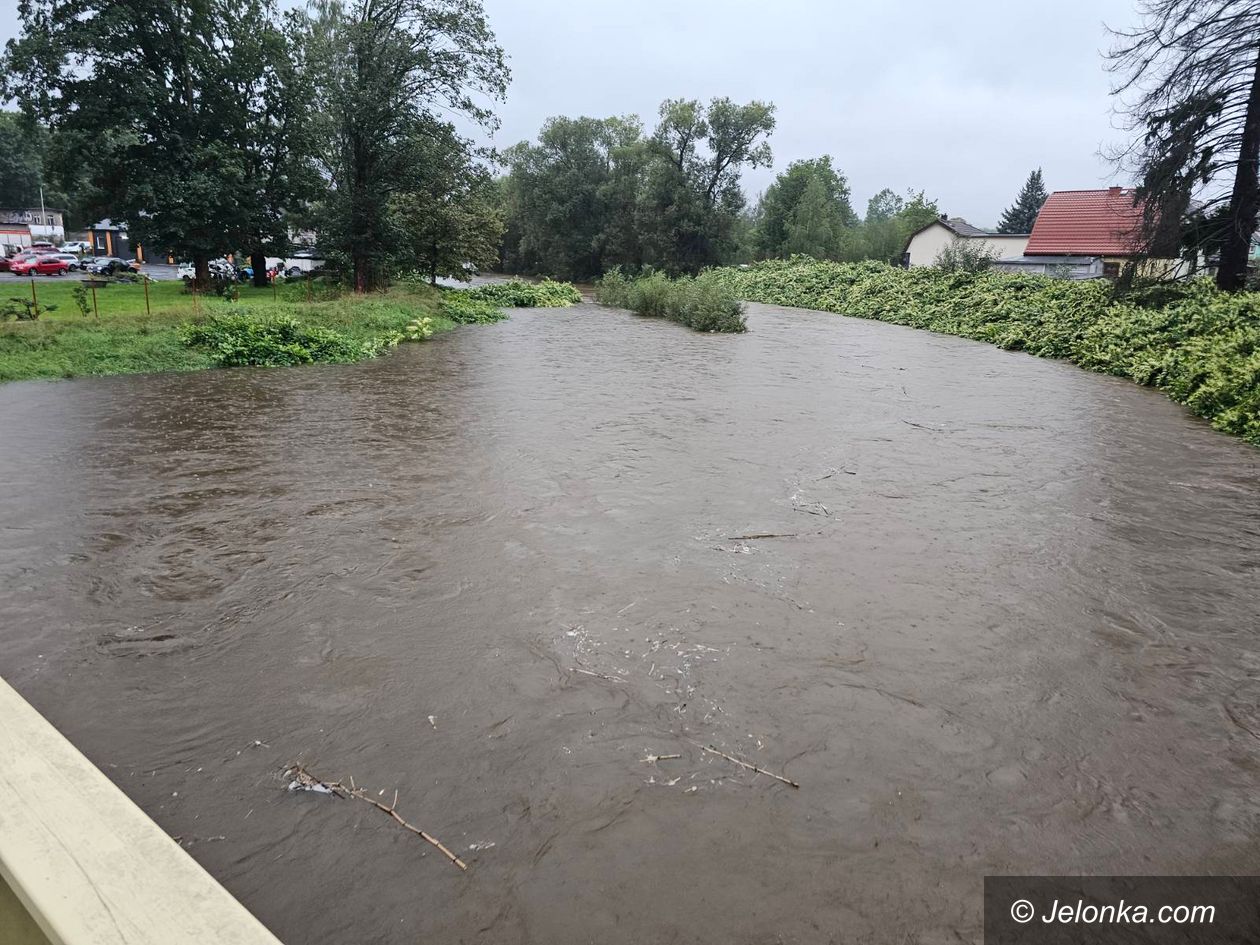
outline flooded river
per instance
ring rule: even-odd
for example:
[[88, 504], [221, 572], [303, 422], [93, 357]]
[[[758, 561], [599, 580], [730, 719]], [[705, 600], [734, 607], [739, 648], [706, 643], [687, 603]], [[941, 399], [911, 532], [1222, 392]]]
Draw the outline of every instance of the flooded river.
[[[1058, 363], [880, 323], [752, 305], [747, 336], [709, 336], [585, 304], [564, 311], [518, 311], [503, 325], [469, 327], [360, 365], [11, 384], [0, 387], [0, 672], [286, 943], [759, 943], [979, 941], [985, 873], [1260, 873], [1260, 580], [1260, 451], [1214, 432], [1157, 393]], [[297, 759], [325, 778], [354, 778], [469, 861], [465, 874], [368, 805], [286, 790], [280, 769]], [[800, 790], [701, 750], [708, 745], [800, 783]]]

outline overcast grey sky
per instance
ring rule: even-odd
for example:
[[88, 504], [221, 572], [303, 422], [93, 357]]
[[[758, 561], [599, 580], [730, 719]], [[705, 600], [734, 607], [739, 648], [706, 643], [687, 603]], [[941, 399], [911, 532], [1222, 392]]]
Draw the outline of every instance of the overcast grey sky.
[[[491, 23], [510, 58], [514, 77], [494, 143], [505, 146], [533, 136], [547, 116], [639, 114], [651, 128], [658, 103], [666, 97], [762, 99], [777, 105], [773, 169], [746, 174], [744, 185], [753, 197], [791, 160], [829, 153], [849, 178], [859, 214], [870, 195], [884, 187], [925, 189], [947, 213], [992, 226], [1033, 167], [1042, 166], [1049, 189], [1091, 188], [1117, 182], [1099, 149], [1123, 137], [1114, 127], [1101, 52], [1109, 44], [1103, 25], [1124, 26], [1135, 20], [1134, 0], [1060, 0], [1052, 4], [1022, 0], [908, 0], [860, 3], [813, 0], [614, 0], [483, 0]], [[15, 31], [16, 0], [0, 0], [0, 31], [6, 39]]]

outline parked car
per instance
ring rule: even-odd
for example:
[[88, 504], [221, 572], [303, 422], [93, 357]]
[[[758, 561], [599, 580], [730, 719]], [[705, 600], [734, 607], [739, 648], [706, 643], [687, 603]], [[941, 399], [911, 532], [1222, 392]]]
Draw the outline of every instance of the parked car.
[[75, 271], [81, 268], [80, 260], [78, 256], [72, 253], [56, 253], [45, 258], [61, 259], [66, 262], [70, 271]]
[[48, 254], [21, 261], [12, 263], [10, 269], [15, 275], [63, 275], [69, 271], [69, 264], [65, 259], [55, 255], [46, 255]]
[[118, 257], [97, 257], [86, 267], [89, 272], [99, 275], [113, 275], [124, 271], [140, 272], [140, 264], [132, 260], [124, 260]]
[[5, 259], [2, 266], [3, 270], [8, 271], [12, 271], [13, 264], [22, 263], [35, 258], [38, 254], [25, 250]]
[[61, 244], [59, 251], [63, 253], [69, 253], [78, 255], [90, 252], [91, 248], [90, 244], [84, 241], [72, 241]]

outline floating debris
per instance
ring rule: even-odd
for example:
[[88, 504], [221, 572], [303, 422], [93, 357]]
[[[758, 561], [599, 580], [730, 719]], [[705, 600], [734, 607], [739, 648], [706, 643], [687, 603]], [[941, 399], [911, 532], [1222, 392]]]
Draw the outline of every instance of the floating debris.
[[[370, 797], [365, 789], [357, 788], [352, 777], [348, 787], [340, 782], [323, 780], [309, 772], [299, 763], [292, 763], [284, 769], [285, 776], [291, 778], [288, 790], [305, 790], [323, 794], [331, 794], [339, 798], [360, 800], [373, 806], [390, 817], [403, 828], [417, 835], [444, 854], [461, 871], [467, 871], [467, 865], [437, 839], [403, 819], [396, 811], [398, 792], [394, 793], [393, 802], [388, 806]], [[378, 796], [383, 795], [383, 789]]]

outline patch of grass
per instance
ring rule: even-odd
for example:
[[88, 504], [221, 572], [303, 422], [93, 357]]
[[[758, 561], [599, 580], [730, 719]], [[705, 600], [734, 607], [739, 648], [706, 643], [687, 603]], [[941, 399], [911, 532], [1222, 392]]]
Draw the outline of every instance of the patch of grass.
[[[0, 322], [0, 381], [147, 372], [196, 370], [224, 363], [222, 352], [202, 344], [187, 345], [180, 329], [186, 322], [195, 326], [224, 316], [242, 316], [262, 322], [290, 318], [303, 330], [328, 329], [367, 357], [405, 337], [413, 337], [406, 326], [420, 318], [430, 317], [430, 332], [448, 330], [456, 323], [438, 315], [439, 293], [426, 287], [404, 287], [382, 294], [355, 296], [317, 282], [310, 289], [312, 301], [307, 301], [308, 286], [300, 282], [261, 290], [242, 284], [238, 303], [186, 294], [181, 283], [150, 283], [150, 315], [145, 314], [143, 286], [119, 284], [96, 290], [101, 317], [82, 316], [73, 300], [73, 280], [37, 281], [39, 301], [59, 306], [36, 321]], [[12, 283], [1, 289], [20, 288], [25, 283]]]

